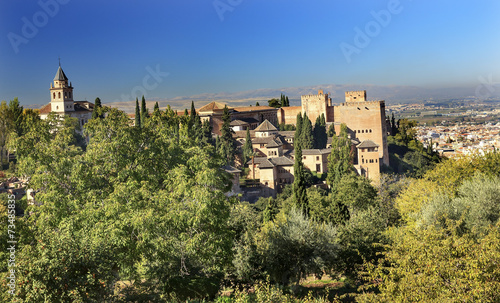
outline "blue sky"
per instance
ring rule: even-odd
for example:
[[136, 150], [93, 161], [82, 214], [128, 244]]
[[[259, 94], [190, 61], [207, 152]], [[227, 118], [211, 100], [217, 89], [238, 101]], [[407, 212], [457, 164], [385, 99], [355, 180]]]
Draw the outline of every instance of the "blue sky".
[[[49, 86], [56, 72], [60, 56], [63, 69], [75, 88], [74, 95], [77, 100], [101, 98], [104, 103], [136, 98], [131, 94], [146, 91], [147, 98], [169, 98], [207, 93], [234, 92], [266, 88], [292, 87], [332, 83], [340, 84], [410, 85], [435, 87], [477, 86], [479, 76], [500, 80], [500, 1], [419, 1], [415, 0], [383, 1], [208, 0], [114, 1], [43, 0], [39, 1], [3, 0], [0, 4], [0, 100], [8, 100], [18, 97], [23, 105], [49, 103]], [[152, 75], [150, 70], [159, 70], [161, 75]]]

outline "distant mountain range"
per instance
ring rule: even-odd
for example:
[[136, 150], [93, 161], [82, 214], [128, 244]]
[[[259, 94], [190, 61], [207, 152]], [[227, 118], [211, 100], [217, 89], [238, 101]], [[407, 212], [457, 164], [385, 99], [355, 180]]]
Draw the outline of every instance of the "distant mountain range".
[[[475, 87], [426, 88], [414, 86], [401, 86], [393, 85], [389, 86], [373, 85], [350, 85], [325, 84], [300, 87], [290, 87], [274, 89], [270, 88], [228, 93], [229, 92], [211, 93], [207, 93], [189, 96], [183, 96], [165, 99], [163, 98], [153, 98], [147, 99], [147, 107], [152, 109], [155, 102], [159, 103], [160, 108], [165, 108], [168, 104], [175, 110], [183, 110], [190, 107], [191, 101], [194, 101], [196, 109], [212, 101], [216, 101], [228, 104], [230, 106], [242, 106], [255, 105], [257, 101], [261, 105], [267, 105], [267, 100], [274, 98], [279, 98], [282, 92], [289, 97], [291, 107], [300, 105], [300, 96], [308, 94], [316, 94], [320, 88], [326, 93], [329, 93], [333, 103], [339, 103], [344, 102], [344, 95], [345, 91], [366, 90], [368, 100], [385, 100], [388, 105], [394, 104], [444, 100], [449, 99], [482, 99], [490, 97], [495, 98], [500, 97], [500, 85], [491, 86]], [[131, 101], [111, 102], [104, 103], [105, 105], [119, 108], [129, 113], [135, 112], [135, 101]]]

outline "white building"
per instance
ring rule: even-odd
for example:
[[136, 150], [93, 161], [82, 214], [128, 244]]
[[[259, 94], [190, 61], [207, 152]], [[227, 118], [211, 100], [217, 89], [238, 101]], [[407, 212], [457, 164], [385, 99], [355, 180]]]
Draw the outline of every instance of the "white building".
[[91, 119], [94, 104], [87, 101], [73, 101], [73, 88], [71, 82], [69, 82], [67, 77], [62, 69], [60, 65], [54, 78], [54, 83], [50, 85], [50, 89], [51, 101], [40, 109], [40, 116], [42, 119], [46, 119], [51, 111], [61, 116], [67, 115], [78, 119], [81, 127]]

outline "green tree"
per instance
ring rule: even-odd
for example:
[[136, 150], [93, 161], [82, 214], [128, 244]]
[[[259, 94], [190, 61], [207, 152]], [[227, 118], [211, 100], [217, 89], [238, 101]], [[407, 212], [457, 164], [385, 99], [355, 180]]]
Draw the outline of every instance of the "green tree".
[[155, 102], [154, 108], [154, 112], [158, 112], [160, 110], [158, 102]]
[[313, 133], [312, 124], [307, 115], [308, 114], [304, 114], [304, 116], [302, 124], [302, 130], [300, 134], [301, 138], [300, 140], [302, 149], [312, 149], [314, 145], [314, 140]]
[[101, 101], [99, 97], [98, 96], [95, 100], [94, 107], [92, 113], [92, 119], [101, 118], [102, 118], [101, 112], [102, 110], [102, 106]]
[[234, 160], [235, 148], [235, 141], [232, 135], [234, 132], [230, 126], [231, 119], [230, 118], [229, 109], [225, 105], [222, 118], [223, 122], [221, 130], [221, 136], [220, 141], [221, 145], [221, 149], [220, 151], [222, 156], [226, 161], [227, 164], [231, 164]]
[[328, 166], [327, 183], [332, 189], [342, 178], [342, 177], [352, 172], [353, 170], [352, 161], [353, 155], [352, 157], [351, 142], [347, 133], [347, 127], [344, 123], [341, 126], [341, 131], [339, 137], [336, 136], [332, 137], [332, 145], [331, 152], [328, 158]]
[[138, 98], [136, 98], [135, 116], [135, 126], [141, 128], [141, 111], [140, 113]]
[[281, 106], [281, 101], [279, 99], [275, 98], [268, 100], [268, 105], [271, 107], [280, 108]]
[[317, 117], [314, 127], [313, 134], [314, 132], [314, 148], [318, 149], [322, 149], [326, 147], [327, 143], [327, 139], [328, 137], [326, 131], [326, 126], [324, 114], [320, 115], [322, 116]]
[[145, 122], [148, 116], [148, 110], [146, 106], [146, 103], [144, 95], [142, 96], [141, 107], [140, 117], [141, 119], [141, 126], [144, 126], [145, 124]]
[[294, 177], [293, 188], [294, 198], [295, 204], [298, 209], [302, 211], [306, 214], [308, 214], [309, 210], [306, 187], [305, 174], [305, 169], [302, 160], [302, 150], [300, 145], [294, 148], [294, 154], [295, 159], [294, 170]]
[[332, 137], [336, 136], [335, 127], [334, 128], [334, 123], [331, 123], [328, 129], [328, 137]]
[[288, 107], [290, 106], [289, 99], [287, 95], [285, 98], [285, 106]]
[[257, 100], [256, 105], [256, 106], [260, 106], [259, 102]]
[[296, 129], [294, 135], [294, 141], [293, 139], [294, 148], [296, 148], [299, 146], [301, 146], [302, 138], [302, 134], [301, 136], [303, 125], [303, 121], [302, 114], [300, 113], [297, 114], [296, 123]]
[[299, 210], [292, 209], [288, 215], [280, 213], [274, 221], [268, 221], [263, 229], [259, 240], [257, 244], [257, 250], [261, 258], [262, 269], [269, 275], [272, 281], [283, 285], [287, 285], [291, 282], [297, 283], [308, 275], [313, 274], [320, 276], [326, 273], [331, 273], [331, 269], [335, 267], [336, 262], [339, 249], [335, 242], [336, 236], [336, 231], [331, 225], [322, 223], [317, 223], [309, 219]]
[[248, 161], [253, 154], [252, 139], [251, 141], [250, 133], [249, 129], [247, 129], [245, 142], [243, 146], [243, 153], [242, 151], [243, 157], [243, 166], [245, 166]]

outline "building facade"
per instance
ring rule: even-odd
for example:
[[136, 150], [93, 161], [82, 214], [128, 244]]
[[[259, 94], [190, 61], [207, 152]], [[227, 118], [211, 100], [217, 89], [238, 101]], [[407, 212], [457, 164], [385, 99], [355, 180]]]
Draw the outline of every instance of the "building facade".
[[51, 112], [52, 112], [60, 116], [70, 116], [78, 119], [80, 126], [82, 126], [91, 119], [94, 104], [87, 101], [73, 101], [73, 87], [71, 83], [68, 79], [60, 65], [52, 82], [50, 85], [50, 103], [47, 104], [40, 109], [40, 117], [45, 120]]

